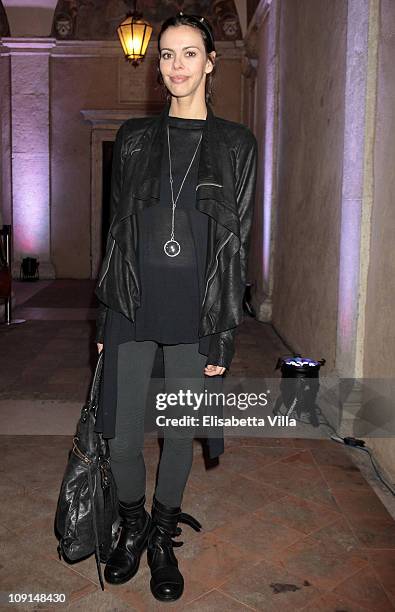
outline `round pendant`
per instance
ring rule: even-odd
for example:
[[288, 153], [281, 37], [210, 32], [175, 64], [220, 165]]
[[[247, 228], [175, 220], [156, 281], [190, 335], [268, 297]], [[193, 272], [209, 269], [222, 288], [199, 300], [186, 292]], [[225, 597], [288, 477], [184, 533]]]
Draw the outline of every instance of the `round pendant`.
[[179, 254], [180, 250], [180, 244], [175, 240], [168, 240], [164, 245], [164, 250], [166, 254], [170, 257], [173, 257]]

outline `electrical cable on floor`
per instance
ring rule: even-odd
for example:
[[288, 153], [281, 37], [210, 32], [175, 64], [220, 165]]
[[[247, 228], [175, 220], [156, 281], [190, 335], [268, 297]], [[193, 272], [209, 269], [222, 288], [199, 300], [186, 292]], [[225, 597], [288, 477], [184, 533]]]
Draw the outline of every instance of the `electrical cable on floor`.
[[[387, 489], [395, 496], [395, 490], [383, 477], [380, 472], [374, 459], [374, 457], [370, 449], [366, 446], [364, 441], [362, 440], [351, 437], [342, 438], [333, 426], [329, 423], [319, 407], [320, 406], [316, 406], [317, 412], [325, 421], [319, 420], [318, 424], [327, 426], [335, 432], [335, 435], [331, 435], [331, 439], [346, 446], [347, 446], [366, 452], [369, 456], [370, 460], [378, 478]], [[300, 423], [312, 425], [310, 422], [294, 415], [291, 417]], [[282, 414], [280, 410], [278, 412]]]
[[337, 434], [330, 437], [337, 442], [356, 449], [366, 452], [369, 456], [374, 469], [379, 479], [390, 492], [395, 496], [395, 491], [392, 487], [382, 476], [377, 466], [372, 453], [370, 449], [365, 446], [365, 441], [351, 437], [347, 437], [343, 438]]

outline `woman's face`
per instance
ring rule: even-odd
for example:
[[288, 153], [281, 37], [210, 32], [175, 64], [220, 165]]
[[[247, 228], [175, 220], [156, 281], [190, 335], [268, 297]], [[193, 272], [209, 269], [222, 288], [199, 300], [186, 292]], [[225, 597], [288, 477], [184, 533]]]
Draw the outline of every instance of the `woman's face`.
[[[204, 100], [206, 75], [213, 70], [213, 65], [207, 56], [202, 36], [199, 30], [187, 25], [169, 27], [163, 34], [160, 43], [160, 70], [164, 83], [172, 95], [178, 98], [190, 96], [196, 92], [200, 91]], [[214, 59], [215, 52], [210, 53]]]

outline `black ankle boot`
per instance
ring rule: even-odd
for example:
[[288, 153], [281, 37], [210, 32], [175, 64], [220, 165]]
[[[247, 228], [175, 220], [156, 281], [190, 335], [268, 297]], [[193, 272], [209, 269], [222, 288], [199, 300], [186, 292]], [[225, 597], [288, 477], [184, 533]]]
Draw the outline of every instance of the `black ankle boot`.
[[181, 512], [181, 508], [165, 506], [153, 497], [151, 529], [148, 542], [147, 558], [151, 573], [150, 589], [154, 597], [160, 601], [173, 601], [181, 597], [184, 589], [184, 579], [178, 568], [178, 562], [172, 548], [182, 546], [183, 542], [175, 542], [171, 539], [181, 534], [181, 528], [177, 526], [178, 521], [187, 524], [197, 531], [200, 531], [201, 525], [196, 519], [188, 514]]
[[119, 501], [119, 514], [121, 518], [121, 533], [116, 547], [108, 559], [104, 572], [104, 576], [107, 582], [114, 584], [123, 584], [132, 578], [137, 572], [139, 567], [141, 555], [147, 544], [151, 523], [151, 519], [149, 513], [144, 509], [145, 499], [144, 495], [138, 502], [126, 503]]

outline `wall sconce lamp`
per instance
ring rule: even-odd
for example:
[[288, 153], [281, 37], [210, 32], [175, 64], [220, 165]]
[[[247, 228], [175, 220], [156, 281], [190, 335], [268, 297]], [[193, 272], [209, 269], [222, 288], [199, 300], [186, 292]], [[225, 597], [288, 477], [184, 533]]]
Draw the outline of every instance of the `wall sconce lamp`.
[[137, 0], [134, 0], [134, 7], [133, 12], [127, 13], [126, 18], [117, 28], [117, 33], [119, 38], [125, 55], [125, 59], [130, 62], [136, 67], [144, 58], [153, 29], [151, 25], [142, 19], [143, 15], [137, 11]]

